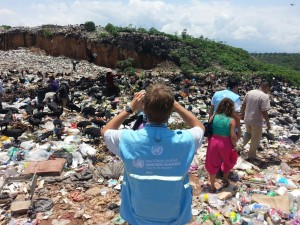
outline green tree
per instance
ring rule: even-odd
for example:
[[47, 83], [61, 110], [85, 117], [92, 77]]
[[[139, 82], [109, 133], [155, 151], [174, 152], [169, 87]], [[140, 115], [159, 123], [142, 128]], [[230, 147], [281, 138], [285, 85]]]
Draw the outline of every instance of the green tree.
[[130, 57], [125, 60], [121, 60], [116, 62], [116, 63], [117, 69], [118, 67], [121, 71], [125, 71], [126, 69], [132, 71], [132, 69], [135, 65], [135, 62], [133, 58]]
[[105, 26], [105, 30], [111, 34], [115, 36], [119, 33], [119, 28], [110, 23], [109, 23]]
[[95, 23], [92, 21], [88, 21], [86, 22], [85, 22], [84, 26], [87, 31], [90, 32], [95, 30], [96, 28]]
[[2, 29], [7, 30], [11, 28], [11, 26], [7, 25], [3, 25], [1, 26], [0, 27], [0, 28], [4, 28]]

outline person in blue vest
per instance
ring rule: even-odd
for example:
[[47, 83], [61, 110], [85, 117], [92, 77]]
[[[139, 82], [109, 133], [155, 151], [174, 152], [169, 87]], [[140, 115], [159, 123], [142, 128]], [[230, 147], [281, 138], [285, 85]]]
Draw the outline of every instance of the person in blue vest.
[[[182, 225], [188, 223], [192, 217], [191, 211], [192, 199], [192, 188], [189, 182], [189, 175], [188, 171], [196, 150], [200, 147], [205, 128], [201, 122], [191, 113], [174, 100], [174, 96], [170, 88], [163, 84], [154, 84], [147, 88], [146, 93], [142, 92], [135, 94], [133, 99], [129, 105], [109, 122], [103, 129], [101, 133], [104, 138], [108, 148], [122, 159], [124, 163], [124, 177], [121, 192], [121, 206], [120, 213], [122, 218], [132, 225]], [[128, 118], [131, 114], [140, 111], [142, 108], [147, 118], [147, 123], [142, 129], [134, 130], [126, 129], [118, 130], [124, 120]], [[178, 113], [186, 124], [192, 128], [185, 130], [170, 130], [167, 126], [168, 119], [173, 111]]]
[[240, 97], [238, 94], [238, 87], [239, 83], [238, 80], [232, 77], [228, 79], [227, 85], [227, 89], [219, 91], [216, 92], [213, 96], [211, 103], [211, 107], [209, 113], [209, 118], [211, 118], [214, 113], [216, 113], [218, 106], [223, 99], [227, 98], [231, 99], [234, 103], [235, 110], [234, 115], [235, 122], [236, 124], [237, 138], [240, 139], [241, 137], [241, 131], [240, 118], [241, 102]]

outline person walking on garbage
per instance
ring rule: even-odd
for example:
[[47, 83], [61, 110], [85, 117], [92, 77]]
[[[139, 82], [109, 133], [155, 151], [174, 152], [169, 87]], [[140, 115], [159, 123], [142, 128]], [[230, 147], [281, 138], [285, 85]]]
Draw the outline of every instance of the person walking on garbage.
[[226, 187], [229, 185], [229, 181], [228, 177], [229, 173], [236, 163], [237, 162], [238, 154], [234, 149], [236, 146], [237, 139], [235, 130], [236, 126], [236, 123], [234, 119], [234, 104], [232, 100], [228, 98], [224, 98], [220, 103], [216, 112], [210, 119], [210, 122], [212, 122], [213, 128], [213, 134], [211, 138], [209, 138], [207, 151], [205, 165], [206, 169], [209, 174], [211, 186], [210, 191], [212, 193], [216, 192], [215, 181], [216, 175], [221, 167], [222, 172], [224, 173], [223, 178], [224, 186], [222, 187]]
[[46, 83], [50, 83], [49, 84], [51, 91], [56, 92], [57, 92], [59, 87], [59, 83], [58, 80], [55, 79], [54, 76], [50, 76], [48, 82]]
[[231, 99], [234, 103], [234, 109], [235, 107], [234, 113], [234, 117], [236, 124], [237, 134], [237, 138], [240, 139], [241, 137], [241, 133], [240, 116], [241, 102], [240, 97], [238, 94], [238, 87], [239, 83], [237, 79], [233, 78], [229, 78], [227, 84], [227, 89], [219, 91], [216, 92], [213, 96], [211, 103], [211, 107], [209, 113], [209, 119], [217, 110], [218, 106], [222, 100], [222, 99], [227, 98]]
[[214, 82], [216, 78], [215, 74], [213, 72], [209, 72], [209, 73], [205, 80], [206, 82], [206, 84], [209, 89], [212, 89]]
[[1, 75], [0, 78], [0, 101], [2, 105], [3, 90], [3, 79]]
[[118, 96], [120, 92], [120, 88], [119, 87], [115, 85], [114, 80], [115, 77], [119, 78], [120, 80], [121, 76], [120, 74], [113, 74], [112, 71], [108, 71], [106, 74], [106, 80], [107, 96], [109, 97], [113, 95]]
[[251, 139], [250, 148], [248, 154], [248, 159], [250, 160], [256, 156], [256, 151], [259, 146], [262, 135], [263, 120], [265, 120], [268, 129], [271, 129], [269, 118], [268, 111], [271, 107], [270, 105], [270, 101], [268, 93], [270, 92], [271, 85], [269, 81], [263, 80], [260, 85], [259, 89], [249, 91], [246, 95], [242, 105], [241, 112], [241, 117], [244, 121], [246, 126], [246, 131], [243, 138], [243, 148]]
[[[124, 177], [122, 185], [121, 196], [122, 201], [120, 212], [122, 218], [132, 225], [140, 225], [185, 224], [189, 222], [192, 216], [191, 212], [192, 196], [192, 189], [189, 183], [189, 175], [188, 171], [196, 150], [200, 147], [205, 128], [201, 122], [191, 113], [174, 100], [173, 92], [164, 84], [155, 84], [148, 87], [146, 93], [142, 92], [135, 94], [133, 99], [129, 105], [106, 125], [101, 132], [110, 151], [121, 157], [124, 163]], [[118, 130], [123, 121], [129, 117], [132, 113], [140, 111], [143, 107], [147, 119], [147, 123], [143, 128], [136, 130]], [[171, 130], [167, 128], [167, 123], [172, 111], [177, 112], [182, 118], [185, 123], [192, 128], [186, 130]]]
[[58, 94], [62, 107], [66, 107], [67, 104], [69, 100], [69, 87], [65, 80], [64, 82], [62, 82], [58, 90]]

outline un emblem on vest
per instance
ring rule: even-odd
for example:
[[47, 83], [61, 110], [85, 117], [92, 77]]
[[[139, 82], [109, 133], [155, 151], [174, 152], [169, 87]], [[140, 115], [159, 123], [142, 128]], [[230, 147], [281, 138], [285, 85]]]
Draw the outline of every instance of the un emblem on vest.
[[155, 155], [161, 155], [163, 152], [163, 147], [161, 146], [153, 146], [151, 150], [152, 154]]
[[137, 168], [143, 168], [144, 166], [144, 161], [140, 159], [135, 159], [137, 160], [133, 160], [133, 166]]

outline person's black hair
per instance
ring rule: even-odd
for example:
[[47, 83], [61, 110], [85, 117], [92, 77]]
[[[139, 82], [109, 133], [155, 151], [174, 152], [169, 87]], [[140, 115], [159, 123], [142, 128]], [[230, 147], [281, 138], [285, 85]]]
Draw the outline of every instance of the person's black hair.
[[271, 87], [271, 82], [268, 80], [262, 80], [260, 86], [263, 87]]
[[231, 90], [235, 87], [239, 85], [239, 81], [235, 78], [234, 77], [230, 77], [228, 80], [227, 84], [227, 88], [230, 90]]

